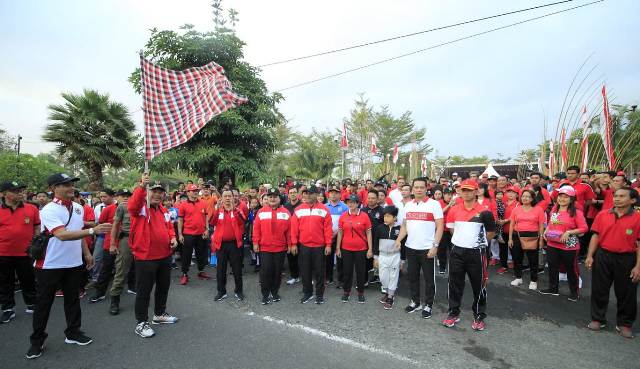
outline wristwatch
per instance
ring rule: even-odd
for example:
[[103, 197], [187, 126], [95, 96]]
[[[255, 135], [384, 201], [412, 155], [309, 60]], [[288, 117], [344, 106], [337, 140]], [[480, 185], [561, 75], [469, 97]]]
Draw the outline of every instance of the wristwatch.
[[93, 236], [95, 232], [94, 229], [95, 228], [89, 228], [89, 235]]

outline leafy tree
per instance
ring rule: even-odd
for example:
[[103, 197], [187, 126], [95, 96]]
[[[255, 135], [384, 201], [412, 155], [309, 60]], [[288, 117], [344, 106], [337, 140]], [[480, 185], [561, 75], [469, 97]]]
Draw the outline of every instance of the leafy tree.
[[400, 151], [411, 151], [414, 142], [417, 153], [429, 154], [432, 150], [429, 144], [425, 143], [426, 128], [416, 128], [411, 116], [411, 112], [407, 111], [398, 118], [394, 117], [389, 110], [389, 106], [381, 106], [380, 111], [375, 113], [373, 128], [377, 136], [377, 146], [379, 150], [379, 155], [384, 160], [387, 156], [393, 154], [394, 147], [397, 143]]
[[296, 135], [294, 151], [290, 158], [291, 166], [295, 175], [303, 178], [312, 179], [325, 179], [329, 177], [336, 166], [336, 162], [340, 159], [340, 149], [335, 139], [335, 135], [327, 131], [317, 131], [313, 129], [310, 135]]
[[6, 130], [1, 127], [0, 128], [0, 152], [5, 152], [14, 150], [15, 141], [14, 137], [12, 137], [8, 134]]
[[21, 154], [18, 156], [13, 152], [0, 153], [0, 182], [14, 180], [27, 186], [30, 191], [44, 190], [47, 186], [46, 179], [49, 175], [60, 172], [64, 172], [64, 168], [51, 162], [44, 156], [39, 155], [35, 157], [28, 154]]
[[[259, 76], [259, 69], [242, 60], [244, 43], [232, 31], [224, 27], [223, 13], [218, 0], [213, 2], [215, 31], [209, 32], [198, 32], [190, 25], [183, 26], [180, 32], [152, 29], [150, 38], [145, 47], [144, 55], [158, 65], [168, 68], [178, 70], [205, 65], [213, 61], [224, 67], [227, 76], [236, 92], [249, 98], [249, 102], [226, 112], [214, 118], [189, 141], [154, 158], [150, 164], [151, 169], [163, 173], [167, 173], [179, 168], [206, 178], [229, 176], [240, 181], [248, 179], [253, 180], [268, 177], [265, 171], [267, 162], [277, 147], [276, 127], [285, 121], [275, 105], [284, 98], [278, 93], [269, 94], [265, 83]], [[129, 79], [138, 93], [140, 91], [140, 72], [138, 68]], [[237, 11], [233, 17], [237, 20]]]
[[67, 163], [74, 163], [79, 164], [85, 169], [89, 179], [88, 190], [97, 190], [103, 187], [103, 169], [108, 166], [117, 168], [127, 165], [123, 158], [123, 153], [134, 148], [136, 138], [133, 134], [135, 127], [127, 109], [123, 104], [111, 101], [108, 95], [92, 90], [84, 90], [83, 94], [62, 93], [65, 104], [49, 106], [49, 119], [51, 123], [47, 125], [43, 140], [57, 144], [56, 152], [64, 157]]

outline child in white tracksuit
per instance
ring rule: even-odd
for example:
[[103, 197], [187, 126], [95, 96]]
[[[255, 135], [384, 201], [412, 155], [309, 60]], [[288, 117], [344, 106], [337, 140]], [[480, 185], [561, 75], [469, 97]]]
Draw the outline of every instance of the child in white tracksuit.
[[380, 300], [386, 310], [392, 309], [394, 301], [395, 292], [397, 288], [399, 277], [401, 258], [401, 250], [394, 247], [394, 244], [399, 234], [400, 226], [394, 226], [398, 213], [398, 209], [394, 206], [389, 206], [384, 209], [384, 224], [379, 225], [375, 230], [373, 240], [374, 265], [379, 269], [379, 275], [383, 290], [387, 293]]

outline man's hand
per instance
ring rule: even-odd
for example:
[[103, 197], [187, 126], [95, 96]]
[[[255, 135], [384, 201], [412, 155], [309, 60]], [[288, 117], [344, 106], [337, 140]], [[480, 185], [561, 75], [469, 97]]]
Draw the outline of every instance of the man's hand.
[[101, 223], [94, 227], [93, 228], [95, 234], [103, 234], [111, 232], [112, 224], [110, 223]]
[[150, 182], [150, 177], [148, 173], [144, 173], [141, 178], [141, 180], [139, 186], [141, 188], [146, 188], [146, 187]]
[[177, 248], [178, 244], [177, 240], [174, 238], [172, 238], [171, 241], [170, 246], [172, 250], [175, 250]]
[[253, 249], [254, 253], [258, 253], [260, 252], [260, 248], [258, 244], [254, 244], [253, 247]]
[[289, 250], [290, 253], [295, 256], [298, 252], [297, 247], [298, 246], [294, 245], [290, 247]]
[[207, 239], [209, 238], [209, 230], [207, 229], [202, 236], [202, 238], [206, 240]]
[[638, 283], [640, 280], [640, 266], [637, 266], [633, 268], [630, 274], [630, 278], [631, 278], [633, 283]]
[[86, 269], [89, 270], [90, 270], [94, 267], [95, 261], [91, 253], [87, 251], [83, 254], [86, 265]]
[[509, 248], [513, 248], [513, 239], [510, 238], [508, 241], [508, 246]]
[[340, 258], [342, 257], [341, 253], [341, 249], [340, 248], [336, 248], [336, 249], [335, 253], [336, 257]]
[[378, 269], [379, 267], [379, 263], [378, 259], [374, 259], [373, 264], [374, 268]]
[[112, 255], [117, 255], [119, 252], [117, 247], [113, 244], [111, 244], [109, 249], [109, 253]]
[[589, 256], [587, 256], [584, 263], [586, 269], [588, 270], [592, 270], [593, 262], [593, 257]]
[[397, 251], [398, 250], [401, 248], [401, 241], [397, 240], [394, 243], [394, 247]]
[[[369, 259], [373, 258], [373, 254], [372, 250], [369, 249], [367, 252], [366, 258], [367, 257]], [[374, 265], [375, 267], [375, 262], [378, 260], [374, 261]]]
[[180, 234], [178, 237], [179, 242], [182, 244], [184, 244], [184, 235]]
[[427, 256], [428, 259], [432, 259], [436, 256], [437, 256], [438, 249], [437, 247], [433, 247], [428, 251]]
[[331, 246], [325, 246], [324, 252], [325, 256], [327, 256], [331, 254]]

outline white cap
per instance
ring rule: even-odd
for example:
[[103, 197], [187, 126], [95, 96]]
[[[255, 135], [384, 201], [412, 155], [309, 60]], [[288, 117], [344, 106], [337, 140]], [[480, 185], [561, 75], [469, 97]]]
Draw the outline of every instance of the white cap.
[[452, 176], [458, 176], [458, 174], [459, 173], [456, 172], [452, 173]]

